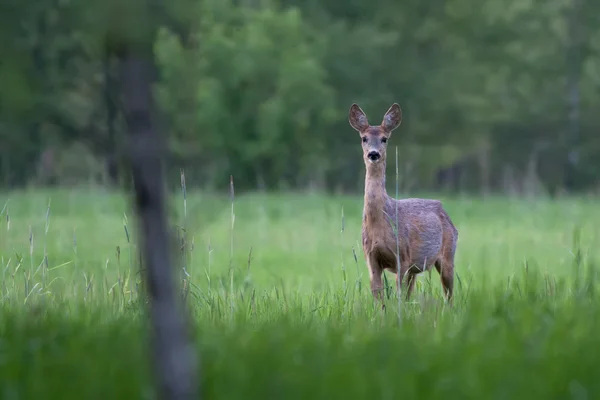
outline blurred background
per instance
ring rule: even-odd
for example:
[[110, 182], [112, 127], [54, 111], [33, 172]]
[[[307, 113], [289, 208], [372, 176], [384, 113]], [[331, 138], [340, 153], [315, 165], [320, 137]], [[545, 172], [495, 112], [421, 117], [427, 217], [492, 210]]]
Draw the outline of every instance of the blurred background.
[[[397, 101], [403, 109], [403, 122], [390, 141], [389, 173], [394, 174], [394, 146], [398, 147], [401, 190], [552, 195], [568, 192], [596, 192], [600, 186], [600, 3], [582, 0], [370, 0], [181, 0], [156, 3], [151, 15], [138, 16], [138, 22], [157, 22], [153, 43], [156, 100], [161, 111], [161, 128], [168, 135], [170, 180], [177, 187], [180, 167], [185, 169], [188, 186], [227, 192], [230, 174], [235, 177], [236, 190], [312, 190], [353, 193], [362, 191], [364, 171], [358, 134], [347, 125], [349, 106], [356, 101], [368, 115], [370, 124], [378, 124], [389, 106]], [[119, 97], [118, 63], [105, 48], [114, 32], [134, 36], [139, 29], [130, 17], [140, 0], [125, 2], [97, 0], [4, 0], [0, 7], [0, 185], [5, 188], [58, 185], [118, 185], [124, 183], [124, 126]]]

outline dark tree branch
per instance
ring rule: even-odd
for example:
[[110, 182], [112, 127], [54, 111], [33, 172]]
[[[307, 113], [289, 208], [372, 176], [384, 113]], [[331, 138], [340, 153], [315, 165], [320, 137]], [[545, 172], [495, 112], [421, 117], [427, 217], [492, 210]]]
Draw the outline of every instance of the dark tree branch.
[[162, 399], [198, 399], [198, 394], [195, 382], [196, 368], [195, 348], [188, 341], [183, 315], [178, 306], [176, 293], [171, 271], [166, 220], [163, 169], [164, 146], [163, 139], [158, 133], [152, 117], [154, 108], [151, 86], [152, 62], [137, 53], [126, 49], [119, 54], [120, 62], [120, 75], [123, 93], [123, 105], [130, 138], [129, 146], [135, 193], [135, 204], [143, 236], [146, 285], [150, 299], [150, 313], [152, 317], [154, 361]]

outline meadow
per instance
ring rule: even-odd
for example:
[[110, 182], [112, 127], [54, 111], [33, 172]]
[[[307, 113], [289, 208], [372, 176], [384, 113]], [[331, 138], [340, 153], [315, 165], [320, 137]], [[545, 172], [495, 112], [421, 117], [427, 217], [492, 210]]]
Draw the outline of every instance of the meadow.
[[[387, 273], [387, 313], [382, 313], [372, 300], [360, 242], [361, 196], [328, 196], [313, 194], [246, 194], [235, 197], [187, 193], [185, 203], [182, 194], [172, 194], [168, 208], [173, 228], [174, 270], [188, 308], [200, 363], [202, 397], [213, 399], [366, 399], [482, 399], [588, 399], [600, 397], [600, 367], [598, 282], [600, 211], [595, 198], [532, 199], [500, 197], [478, 198], [463, 197], [441, 198], [460, 233], [456, 261], [455, 298], [453, 308], [444, 303], [439, 276], [436, 271], [420, 275], [413, 298], [408, 302], [396, 302], [394, 276]], [[32, 190], [0, 194], [0, 266], [2, 270], [0, 318], [0, 399], [154, 399], [141, 281], [135, 218], [124, 196], [99, 189]]]

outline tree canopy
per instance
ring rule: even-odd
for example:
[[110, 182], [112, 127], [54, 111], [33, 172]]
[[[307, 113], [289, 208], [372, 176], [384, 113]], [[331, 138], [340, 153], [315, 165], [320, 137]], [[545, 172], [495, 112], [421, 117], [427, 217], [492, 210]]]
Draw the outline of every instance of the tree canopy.
[[184, 167], [189, 185], [226, 190], [229, 176], [234, 175], [239, 190], [307, 188], [356, 191], [362, 187], [363, 169], [358, 138], [347, 122], [348, 107], [356, 101], [375, 122], [394, 101], [403, 109], [403, 124], [393, 135], [389, 146], [398, 146], [402, 188], [556, 193], [563, 190], [596, 190], [600, 173], [600, 117], [595, 110], [600, 104], [600, 6], [585, 0], [450, 0], [442, 1], [340, 0], [180, 0], [154, 3], [150, 13], [136, 14], [137, 1], [36, 0], [28, 3], [9, 0], [0, 5], [0, 137], [0, 183], [11, 187], [32, 184], [66, 184], [108, 181], [109, 164], [120, 164], [124, 126], [114, 62], [106, 49], [124, 40], [139, 41], [150, 28], [156, 73], [154, 87], [161, 114], [162, 130], [168, 134], [169, 157], [174, 177]]

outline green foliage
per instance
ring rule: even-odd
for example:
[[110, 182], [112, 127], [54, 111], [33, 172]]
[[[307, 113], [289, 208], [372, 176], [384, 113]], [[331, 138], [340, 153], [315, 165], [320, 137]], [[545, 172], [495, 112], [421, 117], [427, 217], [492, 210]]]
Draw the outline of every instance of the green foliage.
[[221, 174], [213, 177], [222, 182], [232, 173], [244, 184], [255, 185], [261, 180], [271, 185], [279, 179], [302, 179], [324, 155], [323, 141], [306, 139], [312, 136], [322, 136], [328, 124], [336, 115], [332, 107], [333, 93], [325, 82], [326, 76], [321, 61], [325, 47], [323, 42], [306, 26], [297, 10], [275, 11], [268, 9], [248, 9], [224, 8], [226, 4], [207, 2], [200, 12], [203, 17], [194, 44], [184, 49], [177, 37], [164, 28], [159, 33], [156, 45], [157, 60], [164, 77], [158, 89], [160, 102], [168, 114], [178, 116], [172, 123], [172, 145], [183, 156], [218, 163]]
[[[428, 2], [360, 1], [254, 1], [180, 0], [149, 5], [142, 1], [120, 2], [37, 0], [32, 3], [9, 2], [0, 6], [2, 48], [0, 70], [0, 140], [0, 175], [8, 185], [23, 185], [36, 177], [36, 166], [47, 147], [83, 141], [98, 160], [121, 151], [121, 142], [108, 132], [124, 133], [121, 114], [109, 122], [108, 104], [118, 102], [118, 85], [107, 89], [106, 77], [117, 73], [117, 64], [105, 58], [106, 49], [117, 51], [126, 42], [154, 51], [158, 79], [155, 86], [174, 171], [184, 168], [196, 178], [191, 184], [225, 190], [229, 175], [235, 175], [240, 189], [283, 188], [356, 189], [363, 173], [355, 136], [346, 121], [349, 104], [358, 101], [375, 124], [392, 102], [399, 102], [404, 112], [403, 124], [392, 139], [392, 146], [399, 145], [402, 173], [416, 189], [438, 189], [447, 182], [456, 190], [494, 189], [498, 190], [552, 192], [562, 188], [592, 190], [597, 186], [598, 116], [600, 26], [597, 7], [591, 2], [558, 0], [498, 1], [453, 0]], [[439, 178], [452, 170], [463, 171], [460, 179]]]

